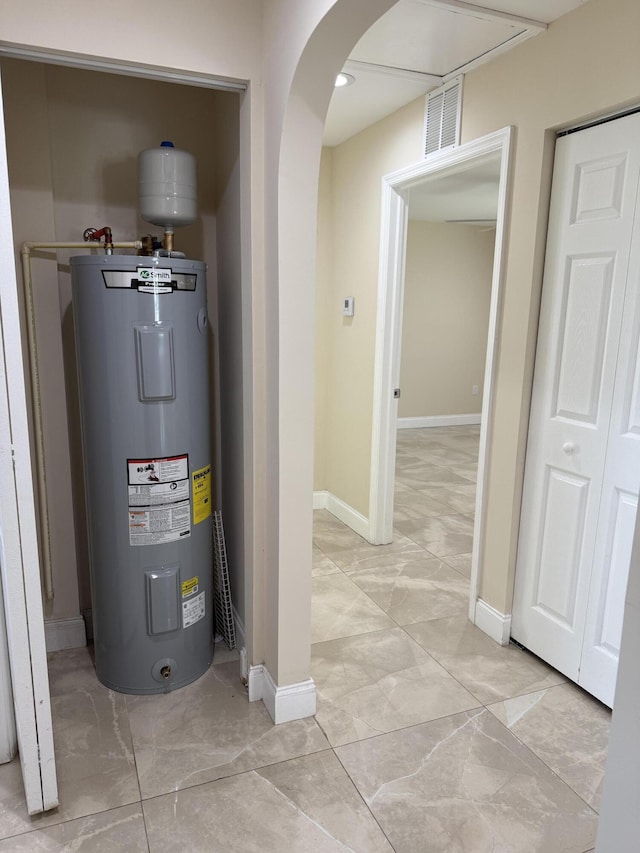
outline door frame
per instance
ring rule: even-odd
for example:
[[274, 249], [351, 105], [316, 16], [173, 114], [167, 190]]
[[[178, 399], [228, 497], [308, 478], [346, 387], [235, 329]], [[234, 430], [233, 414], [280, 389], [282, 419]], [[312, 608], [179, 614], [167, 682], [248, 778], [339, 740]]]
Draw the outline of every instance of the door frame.
[[[2, 570], [0, 564], [0, 764], [10, 761], [14, 758], [17, 752], [17, 734], [15, 724], [15, 718], [8, 646], [7, 639], [6, 622], [4, 612], [4, 597], [2, 587]], [[0, 562], [3, 558], [3, 549], [2, 536], [0, 530]]]
[[[382, 208], [374, 376], [374, 390], [369, 512], [370, 540], [372, 544], [387, 544], [392, 541], [397, 419], [398, 403], [393, 390], [399, 386], [409, 192], [412, 187], [427, 185], [447, 172], [461, 171], [491, 154], [499, 153], [501, 158], [496, 229], [480, 437], [470, 592], [469, 617], [501, 644], [509, 641], [509, 624], [478, 598], [485, 523], [485, 494], [496, 380], [495, 373], [498, 325], [506, 262], [505, 239], [507, 223], [514, 128], [506, 127], [493, 133], [430, 157], [424, 161], [384, 176], [382, 180]], [[478, 618], [478, 604], [483, 611]]]
[[17, 736], [28, 813], [32, 814], [56, 807], [58, 799], [43, 613], [27, 406], [22, 357], [22, 338], [18, 301], [1, 86], [0, 80], [0, 438], [0, 484], [1, 571]]

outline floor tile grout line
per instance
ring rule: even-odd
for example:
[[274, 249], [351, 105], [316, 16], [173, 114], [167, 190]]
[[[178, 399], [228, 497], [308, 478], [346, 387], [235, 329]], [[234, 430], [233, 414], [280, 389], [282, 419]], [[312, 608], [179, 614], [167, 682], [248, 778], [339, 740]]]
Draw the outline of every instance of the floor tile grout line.
[[[490, 711], [490, 706], [500, 704], [515, 699], [534, 694], [542, 690], [547, 691], [563, 686], [569, 682], [565, 681], [545, 688], [540, 688], [502, 698], [497, 698], [490, 702], [484, 702], [478, 698], [471, 688], [462, 683], [444, 664], [436, 658], [406, 631], [408, 637], [418, 643], [423, 650], [456, 681], [459, 685], [473, 696], [480, 704], [478, 707], [481, 707], [493, 716], [501, 725], [507, 731], [511, 734], [550, 770], [564, 784], [572, 790], [595, 814], [599, 814], [597, 810], [578, 792], [551, 767], [548, 763], [520, 738], [494, 714]], [[405, 626], [400, 626], [403, 630]], [[445, 717], [454, 715], [444, 715]]]
[[[418, 644], [419, 647], [455, 681], [461, 687], [472, 696], [475, 700], [479, 702], [482, 707], [486, 708], [486, 706], [469, 687], [464, 684], [439, 660], [430, 652], [414, 637], [405, 629], [410, 625], [405, 626], [399, 626], [406, 634], [409, 639]], [[435, 620], [423, 620], [426, 621], [437, 621]], [[449, 617], [440, 617], [443, 618], [451, 618]], [[411, 623], [414, 624], [421, 624], [419, 623]]]
[[[139, 803], [145, 824], [145, 829], [149, 851], [151, 851], [146, 824], [146, 817], [143, 804], [174, 794], [179, 795], [207, 785], [213, 785], [217, 783], [223, 783], [225, 780], [245, 775], [254, 774], [260, 775], [260, 771], [268, 768], [286, 764], [301, 759], [326, 753], [332, 753], [352, 785], [357, 795], [389, 844], [394, 853], [395, 849], [366, 802], [359, 789], [342, 763], [336, 751], [327, 738], [327, 744], [324, 748], [270, 763], [257, 766], [215, 779], [145, 798]], [[314, 721], [326, 737], [321, 725], [314, 717]], [[377, 736], [382, 736], [388, 733], [381, 733]]]
[[396, 734], [418, 728], [462, 714], [477, 712], [481, 712], [487, 709], [474, 696], [473, 698], [479, 703], [468, 708], [450, 713], [444, 713], [428, 719], [405, 725], [386, 731], [377, 731], [376, 733], [352, 740], [349, 740], [339, 744], [330, 744], [332, 749], [336, 750], [347, 746], [351, 746]]
[[[451, 618], [449, 617], [435, 617], [431, 619], [421, 619], [416, 622], [401, 624], [386, 610], [380, 605], [364, 590], [353, 580], [354, 585], [362, 592], [369, 597], [372, 602], [376, 606], [401, 629], [413, 624], [419, 624], [426, 621], [434, 621], [439, 618]], [[351, 574], [355, 574], [357, 572], [353, 572], [347, 575], [351, 580]], [[442, 563], [443, 561], [439, 558], [433, 558], [438, 560]], [[453, 571], [457, 571], [451, 567], [449, 567]], [[364, 633], [374, 633], [372, 632], [361, 632]], [[344, 638], [334, 638], [337, 639], [346, 639]], [[377, 629], [381, 631], [386, 629]], [[464, 574], [460, 576], [464, 578]], [[416, 642], [414, 638], [410, 638]], [[363, 572], [368, 570], [364, 569]]]
[[552, 767], [542, 755], [540, 755], [530, 746], [515, 732], [506, 725], [490, 710], [490, 706], [503, 703], [511, 700], [521, 698], [539, 692], [548, 692], [572, 683], [565, 681], [540, 690], [536, 690], [492, 702], [484, 705], [485, 709], [508, 731], [556, 776], [576, 794], [585, 804], [590, 809], [599, 817], [599, 811], [591, 804], [566, 780], [562, 778], [559, 772]]
[[[47, 823], [46, 825], [29, 828], [21, 832], [13, 833], [6, 836], [0, 836], [0, 843], [13, 839], [18, 838], [35, 833], [52, 829], [71, 823], [105, 815], [115, 811], [133, 806], [139, 806], [142, 813], [142, 800], [135, 800], [130, 802], [111, 806], [105, 809], [74, 817], [67, 818], [55, 823]], [[40, 813], [46, 816], [51, 814], [51, 811]], [[34, 819], [38, 819], [39, 815], [28, 816]]]
[[485, 704], [484, 709], [493, 716], [495, 720], [531, 754], [535, 759], [543, 764], [559, 781], [562, 784], [571, 790], [595, 815], [599, 817], [599, 812], [590, 804], [586, 801], [584, 797], [571, 786], [571, 784], [560, 776], [559, 772], [549, 765], [546, 760], [539, 755], [525, 742], [514, 732], [493, 714]]
[[[449, 569], [462, 577], [469, 584], [469, 578], [457, 569], [447, 563], [445, 558], [433, 556], [431, 553], [425, 550], [426, 560], [433, 560], [445, 565]], [[341, 570], [350, 577], [368, 572], [372, 573], [379, 569], [394, 568], [394, 566], [386, 566], [382, 565], [365, 568], [352, 569], [348, 571]], [[393, 555], [394, 556], [410, 556], [417, 555], [419, 552], [404, 552], [403, 554]], [[463, 556], [461, 555], [449, 555], [452, 556]], [[400, 576], [401, 572], [397, 575]], [[423, 556], [421, 559], [425, 559]]]
[[147, 823], [147, 817], [145, 813], [144, 807], [144, 803], [145, 802], [141, 801], [140, 809], [142, 814], [143, 822], [148, 853], [151, 853], [151, 846], [149, 836], [149, 831]]
[[320, 644], [352, 639], [358, 637], [364, 637], [373, 634], [385, 631], [394, 630], [397, 628], [403, 628], [395, 623], [394, 625], [381, 628], [376, 628], [372, 630], [360, 632], [353, 634], [349, 634], [344, 636], [334, 637], [322, 640], [319, 640], [311, 644], [311, 648]]
[[334, 747], [332, 747], [332, 751], [340, 765], [341, 766], [367, 811], [378, 826], [383, 836], [388, 843], [393, 853], [396, 853], [396, 849], [372, 810], [366, 801], [362, 793], [346, 767], [341, 760]]
[[139, 804], [143, 805], [157, 799], [175, 794], [175, 795], [208, 785], [217, 783], [221, 783], [228, 779], [236, 778], [243, 775], [251, 773], [256, 773], [264, 769], [307, 757], [320, 754], [329, 751], [333, 749], [328, 739], [317, 722], [315, 716], [307, 719], [313, 719], [315, 724], [319, 727], [328, 742], [326, 746], [276, 761], [269, 761], [268, 763], [260, 764], [250, 768], [240, 769], [238, 771], [183, 787], [180, 787], [145, 797], [143, 796]]
[[[586, 807], [599, 818], [599, 812], [578, 792], [552, 767], [527, 744], [490, 712], [487, 706], [482, 703], [478, 706], [451, 714], [447, 714], [422, 722], [352, 741], [348, 741], [343, 744], [332, 746], [333, 751], [348, 775], [365, 804], [369, 808], [367, 803], [355, 782], [351, 777], [336, 750], [345, 746], [350, 746], [395, 734], [410, 729], [416, 729], [434, 722], [443, 720], [463, 714], [469, 714], [477, 711], [490, 713], [492, 717], [508, 735], [514, 738], [536, 761], [541, 763], [557, 780], [559, 784], [568, 789], [583, 802]], [[593, 848], [587, 848], [587, 853]], [[376, 816], [371, 812], [374, 818]]]
[[487, 710], [489, 706], [530, 695], [543, 690], [548, 690], [562, 685], [568, 683], [566, 680], [548, 687], [539, 687], [533, 690], [525, 690], [524, 692], [500, 698], [495, 698], [491, 702], [485, 703], [475, 694], [471, 688], [462, 683], [452, 671], [439, 659], [406, 630], [414, 625], [426, 622], [434, 622], [443, 619], [455, 618], [455, 617], [446, 617], [430, 620], [422, 620], [422, 622], [408, 624], [405, 626], [399, 626], [406, 633], [408, 637], [419, 645], [422, 650], [426, 653], [454, 679], [461, 686], [475, 697]]

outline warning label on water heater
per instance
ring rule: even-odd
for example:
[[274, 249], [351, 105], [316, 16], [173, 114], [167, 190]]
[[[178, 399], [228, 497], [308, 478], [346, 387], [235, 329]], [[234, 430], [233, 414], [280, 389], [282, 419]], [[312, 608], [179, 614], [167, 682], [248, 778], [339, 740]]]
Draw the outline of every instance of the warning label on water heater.
[[174, 481], [168, 484], [164, 483], [152, 485], [131, 485], [128, 487], [129, 497], [129, 506], [151, 506], [177, 502], [189, 499], [189, 484], [187, 479], [180, 481]]
[[176, 482], [182, 480], [188, 480], [188, 455], [185, 455], [155, 459], [127, 459], [129, 485], [140, 485]]
[[190, 535], [190, 500], [182, 503], [168, 506], [159, 506], [151, 508], [129, 508], [129, 534], [130, 545], [152, 545], [175, 541]]
[[203, 592], [187, 602], [183, 602], [182, 606], [183, 616], [183, 628], [186, 628], [196, 623], [205, 616], [205, 593]]
[[211, 466], [209, 465], [192, 473], [193, 518], [194, 525], [210, 517], [211, 513]]
[[155, 545], [175, 541], [191, 535], [191, 507], [188, 470], [188, 455], [155, 459], [127, 459], [128, 478], [129, 540], [131, 546]]

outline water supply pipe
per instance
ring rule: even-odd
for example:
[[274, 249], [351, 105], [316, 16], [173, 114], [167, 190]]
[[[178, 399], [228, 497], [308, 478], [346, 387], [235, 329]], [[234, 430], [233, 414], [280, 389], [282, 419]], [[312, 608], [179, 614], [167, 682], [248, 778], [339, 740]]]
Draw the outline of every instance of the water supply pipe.
[[40, 527], [40, 539], [42, 566], [42, 575], [45, 597], [50, 602], [54, 597], [51, 555], [50, 530], [46, 484], [46, 466], [44, 446], [41, 397], [31, 266], [31, 255], [32, 251], [71, 249], [75, 250], [103, 248], [109, 251], [115, 249], [140, 249], [143, 244], [139, 241], [101, 244], [94, 242], [26, 242], [22, 245], [21, 254], [27, 323], [27, 333], [31, 392], [34, 423], [36, 470]]

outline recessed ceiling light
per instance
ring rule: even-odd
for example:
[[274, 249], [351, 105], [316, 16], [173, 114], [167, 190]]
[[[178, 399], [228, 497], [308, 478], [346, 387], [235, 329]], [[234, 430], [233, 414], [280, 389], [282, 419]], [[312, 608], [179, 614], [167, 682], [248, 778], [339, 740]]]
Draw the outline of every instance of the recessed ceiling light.
[[336, 88], [340, 88], [348, 86], [355, 82], [355, 78], [354, 76], [343, 71], [337, 75], [334, 86]]

